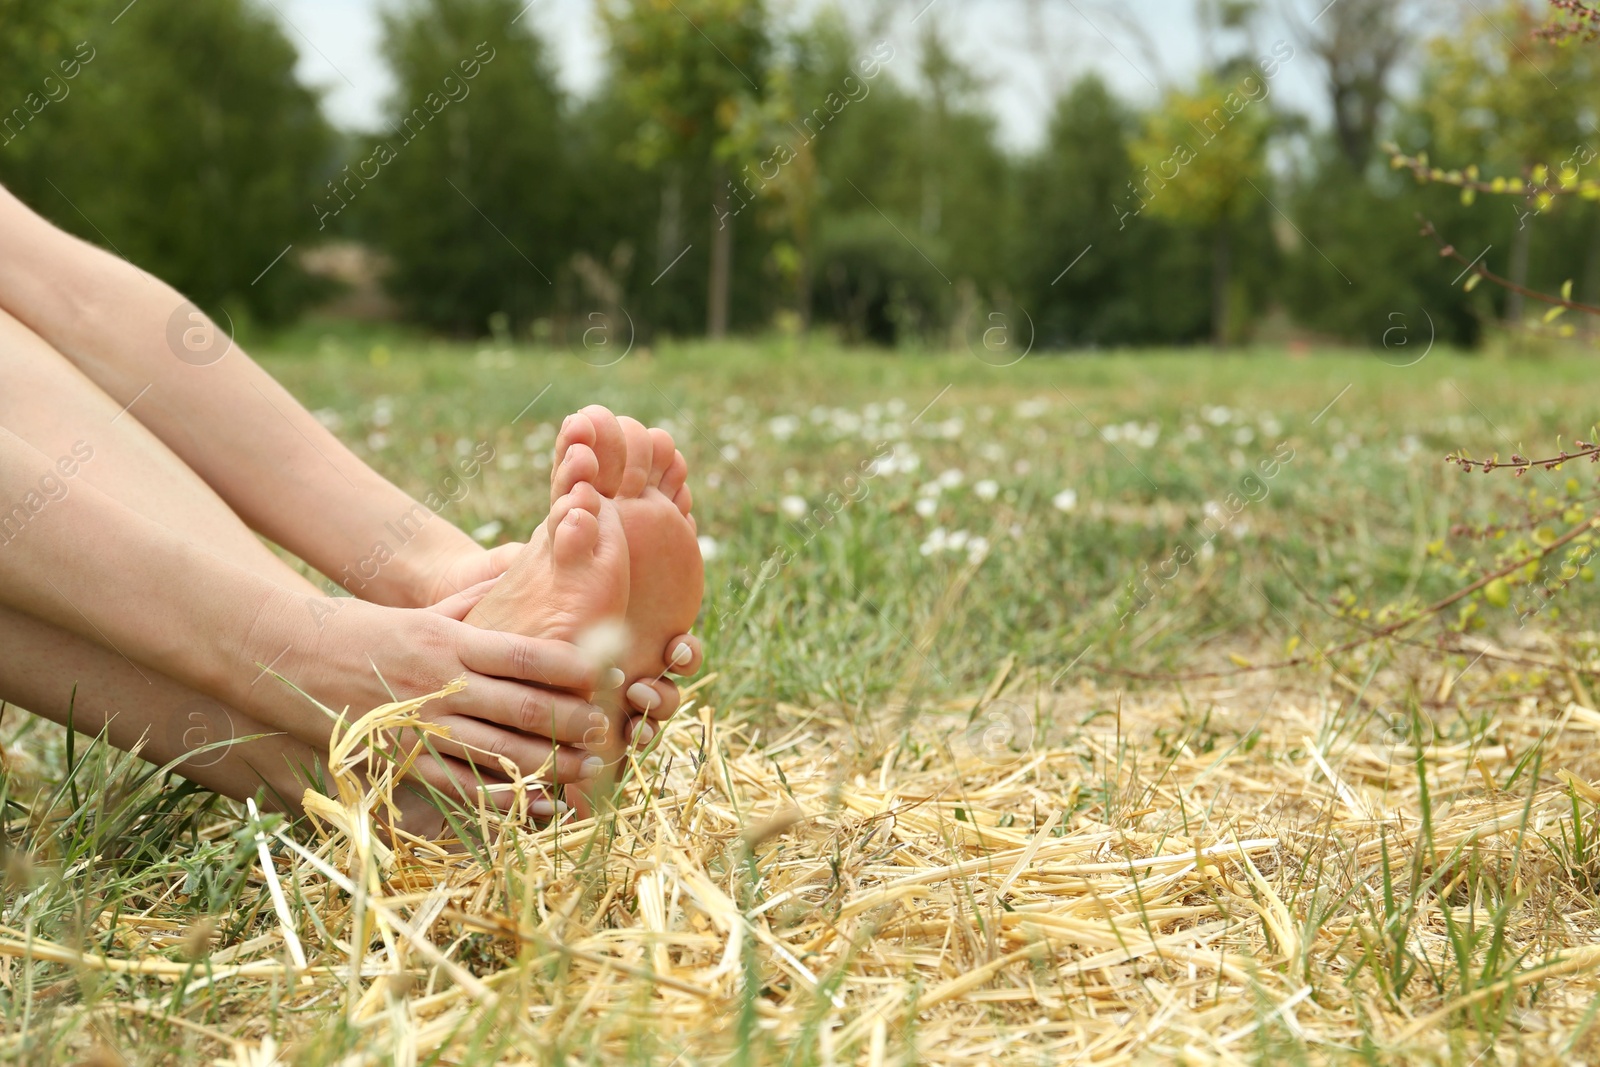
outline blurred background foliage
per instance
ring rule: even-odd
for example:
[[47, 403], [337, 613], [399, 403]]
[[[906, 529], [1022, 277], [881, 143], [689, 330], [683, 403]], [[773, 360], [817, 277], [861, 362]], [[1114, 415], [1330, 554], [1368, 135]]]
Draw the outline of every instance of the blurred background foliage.
[[[1395, 312], [1427, 307], [1441, 340], [1469, 345], [1524, 311], [1517, 297], [1489, 287], [1465, 293], [1417, 228], [1422, 214], [1459, 248], [1502, 248], [1513, 280], [1553, 290], [1570, 277], [1580, 298], [1600, 297], [1600, 211], [1594, 203], [1464, 205], [1457, 190], [1422, 186], [1388, 166], [1387, 141], [1442, 165], [1510, 176], [1575, 157], [1598, 167], [1594, 50], [1536, 38], [1546, 5], [1510, 0], [1448, 18], [1422, 0], [1342, 0], [1280, 42], [1258, 39], [1259, 4], [1202, 0], [1214, 46], [1202, 72], [1142, 103], [1119, 98], [1096, 77], [1083, 77], [1056, 100], [1045, 143], [1023, 155], [1002, 148], [979, 73], [964, 66], [929, 19], [908, 40], [876, 40], [832, 7], [797, 23], [758, 0], [602, 0], [609, 63], [600, 87], [580, 100], [560, 88], [551, 51], [514, 0], [396, 0], [385, 13], [383, 54], [396, 82], [383, 130], [336, 131], [295, 73], [296, 45], [264, 1], [0, 0], [0, 181], [52, 220], [168, 279], [202, 305], [245, 323], [282, 324], [367, 284], [376, 296], [361, 309], [457, 335], [500, 334], [557, 343], [626, 318], [637, 338], [820, 329], [847, 343], [945, 347], [970, 343], [996, 313], [1030, 319], [1042, 348], [1296, 340], [1378, 343]], [[1274, 63], [1317, 64], [1327, 87], [1326, 123], [1288, 112], [1270, 91]]]

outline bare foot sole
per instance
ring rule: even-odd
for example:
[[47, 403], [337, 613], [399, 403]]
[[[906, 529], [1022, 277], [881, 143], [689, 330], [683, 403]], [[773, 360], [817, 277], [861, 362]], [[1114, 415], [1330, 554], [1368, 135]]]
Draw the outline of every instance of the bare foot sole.
[[634, 419], [616, 416], [603, 406], [591, 405], [567, 420], [558, 439], [552, 496], [565, 492], [565, 478], [582, 471], [600, 493], [614, 501], [626, 537], [631, 584], [626, 613], [630, 645], [618, 665], [629, 679], [659, 677], [671, 666], [665, 658], [667, 642], [675, 636], [688, 633], [697, 619], [703, 595], [704, 568], [691, 509], [692, 499], [686, 484], [687, 463], [665, 430], [648, 429]]
[[[490, 629], [578, 643], [615, 656], [623, 644], [629, 598], [629, 554], [617, 506], [598, 492], [593, 484], [576, 476], [563, 478], [564, 491], [558, 495], [549, 514], [503, 577], [466, 617], [468, 623]], [[584, 747], [610, 764], [620, 757], [625, 716], [619, 690], [594, 694], [593, 701], [604, 710], [607, 722], [585, 737]], [[566, 803], [588, 810], [580, 794], [569, 787], [564, 796]], [[523, 768], [525, 773], [534, 773], [539, 768]]]

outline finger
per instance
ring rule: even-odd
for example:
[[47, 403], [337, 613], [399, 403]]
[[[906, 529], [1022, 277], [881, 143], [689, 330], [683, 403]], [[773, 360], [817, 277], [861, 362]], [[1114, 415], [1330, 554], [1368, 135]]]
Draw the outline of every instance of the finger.
[[[435, 751], [420, 753], [411, 770], [411, 776], [430, 787], [446, 802], [475, 808], [480, 786], [506, 782], [504, 776], [442, 752], [435, 746]], [[505, 810], [494, 793], [484, 792], [485, 800], [490, 806]]]
[[553, 744], [547, 739], [527, 736], [477, 719], [452, 715], [435, 720], [450, 727], [451, 738], [434, 740], [434, 748], [470, 762], [485, 775], [492, 775], [498, 782], [507, 780], [501, 760], [508, 761], [519, 777], [537, 776], [545, 782], [579, 782], [596, 777], [604, 769], [604, 761], [582, 748], [571, 745]]
[[638, 750], [644, 750], [653, 741], [659, 732], [657, 725], [645, 716], [632, 716], [629, 721], [629, 742], [631, 747]]
[[600, 707], [575, 694], [514, 681], [484, 676], [469, 676], [467, 688], [447, 698], [446, 711], [491, 723], [525, 734], [568, 744], [583, 743], [589, 731], [604, 724], [606, 716]]
[[667, 650], [663, 658], [667, 664], [669, 673], [682, 676], [688, 676], [697, 673], [703, 665], [703, 645], [700, 639], [693, 635], [685, 634], [669, 640], [667, 644]]
[[520, 553], [526, 547], [526, 543], [514, 540], [490, 549], [488, 553], [489, 558], [488, 565], [485, 569], [489, 580], [497, 578], [506, 572]]
[[622, 681], [595, 656], [568, 642], [528, 637], [462, 624], [456, 631], [456, 654], [464, 667], [478, 674], [533, 683], [542, 686], [586, 694], [617, 687]]
[[502, 775], [491, 775], [467, 761], [450, 756], [429, 754], [423, 756], [414, 767], [413, 776], [436, 791], [445, 803], [461, 804], [467, 811], [476, 811], [479, 803], [505, 814], [513, 814], [517, 811], [519, 791], [527, 795], [527, 812], [537, 818], [547, 818], [564, 812], [568, 806], [554, 798], [555, 789], [536, 785], [519, 785], [506, 780]]
[[575, 818], [579, 820], [588, 819], [594, 815], [594, 805], [590, 798], [586, 789], [581, 786], [569, 785], [562, 790], [562, 796], [565, 802], [575, 814]]
[[658, 721], [670, 718], [677, 710], [682, 700], [677, 685], [668, 679], [646, 679], [634, 683], [626, 690], [627, 702], [630, 708]]
[[456, 593], [427, 609], [457, 621], [464, 621], [466, 616], [491, 590], [498, 578], [491, 578]]

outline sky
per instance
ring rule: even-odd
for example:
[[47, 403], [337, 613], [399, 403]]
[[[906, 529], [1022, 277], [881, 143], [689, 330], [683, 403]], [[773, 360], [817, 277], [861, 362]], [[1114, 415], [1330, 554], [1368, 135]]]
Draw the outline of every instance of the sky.
[[[1023, 152], [1042, 141], [1053, 100], [1080, 75], [1096, 70], [1126, 99], [1151, 102], [1163, 85], [1186, 82], [1202, 66], [1205, 46], [1197, 17], [1198, 0], [915, 0], [880, 0], [867, 4], [846, 1], [844, 5], [868, 38], [884, 37], [897, 47], [890, 73], [909, 81], [914, 77], [916, 41], [931, 23], [987, 85], [987, 105], [998, 120], [1003, 144]], [[349, 129], [373, 129], [391, 84], [378, 53], [379, 11], [397, 0], [263, 0], [278, 16], [301, 53], [299, 73], [303, 81], [324, 90], [327, 110], [334, 123]], [[525, 13], [553, 48], [563, 87], [580, 96], [592, 91], [603, 71], [604, 55], [594, 0], [532, 0]], [[1281, 17], [1265, 21], [1257, 32], [1257, 46], [1265, 52], [1280, 38], [1298, 49], [1271, 86], [1280, 104], [1320, 119], [1325, 108], [1318, 67]], [[801, 20], [825, 0], [775, 0], [774, 9]], [[1308, 22], [1326, 0], [1290, 0]], [[867, 9], [878, 13], [875, 26], [868, 25]]]

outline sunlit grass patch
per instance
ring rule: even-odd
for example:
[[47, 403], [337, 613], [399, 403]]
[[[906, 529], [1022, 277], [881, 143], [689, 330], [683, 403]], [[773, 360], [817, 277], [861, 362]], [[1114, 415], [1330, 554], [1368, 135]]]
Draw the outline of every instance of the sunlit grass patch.
[[[269, 351], [268, 365], [359, 453], [485, 542], [526, 535], [547, 498], [548, 449], [562, 413], [595, 399], [672, 427], [688, 456], [709, 560], [704, 632], [712, 671], [605, 817], [541, 829], [470, 815], [458, 849], [364, 843], [352, 796], [325, 782], [322, 818], [293, 825], [150, 776], [138, 761], [5, 711], [5, 898], [0, 920], [0, 1057], [27, 1062], [393, 1062], [908, 1063], [1167, 1061], [1575, 1062], [1594, 1058], [1600, 822], [1596, 637], [1566, 624], [1594, 608], [1593, 586], [1574, 584], [1539, 628], [1517, 629], [1508, 611], [1445, 653], [1424, 632], [1331, 655], [1364, 621], [1336, 607], [1424, 599], [1452, 588], [1427, 551], [1455, 522], [1513, 512], [1501, 485], [1438, 463], [1447, 450], [1553, 438], [1597, 398], [1586, 366], [1541, 364], [1539, 380], [1443, 353], [1403, 370], [1360, 355], [1037, 357], [1001, 370], [961, 356], [675, 346], [599, 371], [563, 354], [387, 339], [377, 367], [370, 338], [335, 332]], [[1285, 672], [1245, 670], [1289, 654], [1310, 660]]]

